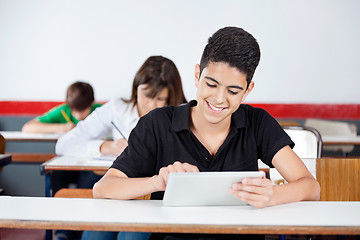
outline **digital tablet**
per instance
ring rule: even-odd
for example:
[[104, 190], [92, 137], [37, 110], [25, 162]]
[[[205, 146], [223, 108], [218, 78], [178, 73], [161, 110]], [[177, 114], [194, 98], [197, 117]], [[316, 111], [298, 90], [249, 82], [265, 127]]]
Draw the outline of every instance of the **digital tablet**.
[[241, 172], [199, 172], [177, 173], [170, 173], [168, 179], [166, 189], [164, 194], [163, 203], [164, 206], [198, 206], [221, 205], [245, 205], [248, 204], [236, 198], [228, 191], [234, 182], [240, 182], [244, 178], [262, 178], [265, 172], [257, 171], [243, 171]]

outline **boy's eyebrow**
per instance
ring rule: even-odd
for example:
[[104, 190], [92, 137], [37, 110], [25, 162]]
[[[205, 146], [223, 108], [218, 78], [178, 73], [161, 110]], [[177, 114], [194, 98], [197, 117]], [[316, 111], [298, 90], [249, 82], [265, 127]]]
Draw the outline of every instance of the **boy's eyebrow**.
[[[220, 85], [221, 85], [219, 82], [211, 77], [206, 76], [203, 78], [205, 78], [214, 82]], [[240, 86], [236, 85], [231, 85], [226, 87], [231, 88], [235, 88], [243, 90], [244, 88]]]

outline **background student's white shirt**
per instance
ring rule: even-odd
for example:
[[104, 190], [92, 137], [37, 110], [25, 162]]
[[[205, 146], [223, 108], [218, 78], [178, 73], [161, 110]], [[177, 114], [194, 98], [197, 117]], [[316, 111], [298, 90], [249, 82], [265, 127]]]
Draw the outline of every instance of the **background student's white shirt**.
[[131, 131], [136, 125], [139, 119], [137, 108], [132, 105], [134, 104], [127, 104], [119, 98], [111, 100], [102, 106], [98, 108], [84, 120], [79, 122], [76, 127], [58, 139], [55, 150], [57, 155], [88, 156], [100, 156], [100, 147], [106, 137], [111, 137], [115, 140], [123, 137], [120, 134], [111, 123], [112, 120], [127, 139]]

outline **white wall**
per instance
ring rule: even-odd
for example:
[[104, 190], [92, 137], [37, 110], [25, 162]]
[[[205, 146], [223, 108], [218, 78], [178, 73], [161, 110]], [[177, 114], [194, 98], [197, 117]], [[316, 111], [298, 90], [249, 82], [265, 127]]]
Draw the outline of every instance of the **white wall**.
[[58, 0], [54, 1], [42, 0], [0, 0], [0, 100], [49, 100], [60, 101], [64, 99], [67, 86], [77, 79], [87, 80], [94, 86], [97, 100], [105, 100], [120, 96], [129, 96], [132, 81], [136, 71], [149, 55], [161, 55], [171, 58], [177, 65], [182, 76], [185, 93], [189, 100], [195, 97], [195, 88], [193, 82], [194, 66], [199, 60], [208, 37], [220, 27], [231, 25], [240, 26], [251, 33], [258, 39], [262, 52], [262, 59], [254, 77], [255, 89], [248, 99], [249, 102], [273, 103], [359, 103], [360, 80], [360, 1], [354, 0], [236, 0], [232, 1], [218, 0], [130, 0], [126, 1], [114, 0]]

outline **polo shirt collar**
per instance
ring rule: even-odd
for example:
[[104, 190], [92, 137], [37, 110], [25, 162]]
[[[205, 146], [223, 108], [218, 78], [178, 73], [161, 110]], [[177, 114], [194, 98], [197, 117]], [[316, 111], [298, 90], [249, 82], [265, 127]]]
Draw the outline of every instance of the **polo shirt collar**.
[[174, 115], [172, 121], [172, 130], [176, 132], [183, 131], [181, 130], [186, 130], [190, 131], [190, 108], [197, 105], [197, 101], [195, 100], [191, 100], [189, 103], [180, 105], [181, 106], [175, 107], [174, 111]]
[[[181, 130], [186, 130], [190, 131], [190, 108], [197, 105], [197, 101], [192, 99], [189, 103], [181, 105], [177, 107], [175, 107], [174, 111], [174, 115], [172, 121], [172, 130], [176, 132], [183, 131]], [[247, 126], [247, 120], [245, 111], [242, 106], [241, 104], [240, 107], [233, 113], [232, 118], [232, 125], [237, 128], [242, 128]]]
[[233, 113], [232, 118], [232, 125], [237, 128], [243, 128], [247, 126], [247, 119], [245, 109], [244, 110], [242, 103], [239, 108]]

